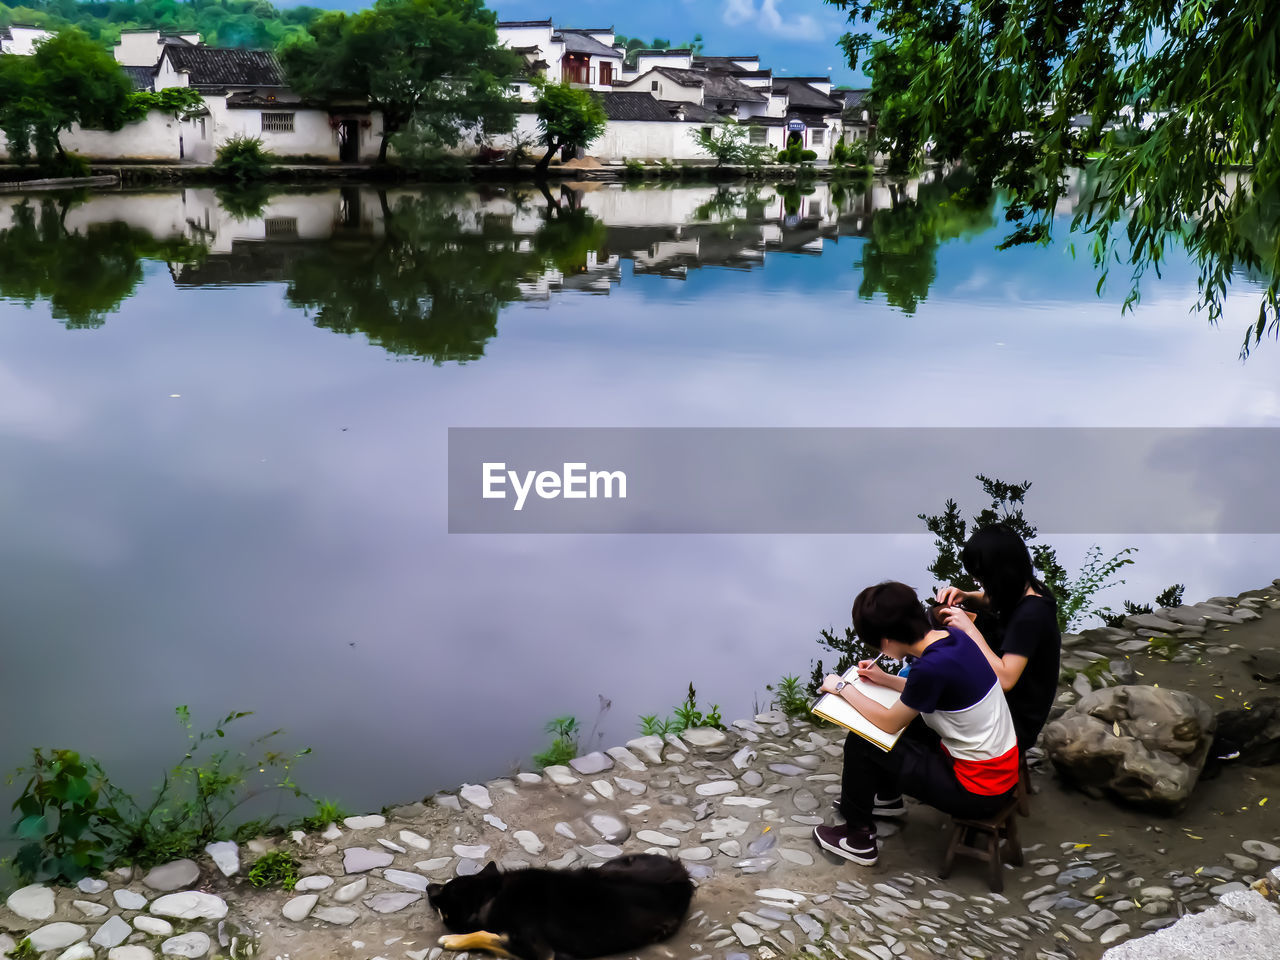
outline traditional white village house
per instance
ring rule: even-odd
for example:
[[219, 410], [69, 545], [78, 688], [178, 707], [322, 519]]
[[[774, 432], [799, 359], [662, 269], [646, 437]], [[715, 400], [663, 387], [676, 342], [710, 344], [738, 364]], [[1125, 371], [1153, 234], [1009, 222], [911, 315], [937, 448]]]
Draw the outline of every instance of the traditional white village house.
[[[551, 19], [532, 21], [506, 21], [497, 23], [498, 42], [524, 57], [529, 76], [540, 76], [553, 83], [567, 81], [573, 85], [604, 92], [609, 91], [622, 72], [624, 53], [614, 45], [615, 35], [612, 28], [590, 29], [557, 29]], [[533, 85], [522, 81], [516, 87], [521, 100], [530, 101], [534, 98]]]
[[235, 135], [261, 138], [265, 149], [278, 156], [348, 162], [375, 160], [381, 142], [381, 115], [362, 104], [335, 106], [305, 101], [289, 90], [281, 67], [272, 51], [208, 47], [199, 42], [198, 35], [161, 34], [158, 30], [125, 32], [115, 50], [116, 58], [140, 85], [149, 70], [152, 89], [157, 91], [173, 87], [189, 87], [203, 95], [207, 111], [180, 124], [177, 158], [211, 163], [218, 147]]
[[0, 54], [9, 54], [23, 56], [32, 55], [37, 44], [52, 36], [51, 32], [35, 26], [14, 23], [6, 27], [0, 27]]

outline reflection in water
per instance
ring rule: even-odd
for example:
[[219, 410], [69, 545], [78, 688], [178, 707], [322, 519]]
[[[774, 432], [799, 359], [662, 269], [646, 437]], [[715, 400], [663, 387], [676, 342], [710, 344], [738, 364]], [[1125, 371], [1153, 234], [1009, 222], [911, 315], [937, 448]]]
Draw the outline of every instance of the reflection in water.
[[71, 195], [19, 200], [4, 213], [8, 223], [0, 232], [0, 295], [28, 304], [44, 299], [50, 303], [53, 316], [70, 328], [97, 327], [129, 297], [142, 277], [141, 263], [145, 258], [187, 263], [203, 255], [203, 245], [183, 237], [157, 237], [150, 232], [113, 219], [84, 225], [83, 229], [68, 229], [67, 213], [79, 200]]
[[910, 313], [929, 292], [938, 243], [992, 225], [992, 201], [973, 209], [953, 201], [958, 184], [953, 179], [883, 186], [868, 181], [708, 187], [565, 185], [538, 193], [529, 189], [392, 191], [357, 187], [307, 192], [227, 191], [192, 188], [167, 192], [66, 197], [0, 207], [0, 251], [5, 252], [0, 294], [27, 302], [46, 298], [68, 326], [98, 325], [135, 290], [143, 259], [166, 260], [178, 288], [283, 282], [288, 304], [301, 308], [320, 327], [347, 334], [360, 333], [392, 354], [443, 363], [476, 360], [496, 333], [499, 310], [517, 299], [544, 299], [566, 290], [606, 293], [623, 278], [622, 260], [630, 260], [633, 273], [683, 279], [692, 268], [759, 268], [770, 251], [821, 255], [825, 241], [850, 236], [867, 239], [861, 259], [863, 298], [884, 294], [890, 303]]

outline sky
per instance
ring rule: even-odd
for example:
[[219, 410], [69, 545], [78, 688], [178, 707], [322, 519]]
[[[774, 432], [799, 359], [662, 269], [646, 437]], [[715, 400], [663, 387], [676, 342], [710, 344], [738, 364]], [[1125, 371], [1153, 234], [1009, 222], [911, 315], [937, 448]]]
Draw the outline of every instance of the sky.
[[[844, 13], [817, 0], [654, 0], [638, 6], [627, 0], [487, 0], [502, 20], [544, 19], [551, 16], [558, 25], [573, 27], [613, 27], [617, 33], [649, 39], [660, 36], [676, 45], [687, 43], [697, 32], [702, 34], [707, 54], [760, 55], [764, 67], [774, 69], [775, 75], [810, 76], [830, 75], [836, 84], [865, 85], [864, 78], [850, 69], [836, 42], [845, 31]], [[367, 6], [366, 0], [311, 0], [311, 5], [349, 9]]]

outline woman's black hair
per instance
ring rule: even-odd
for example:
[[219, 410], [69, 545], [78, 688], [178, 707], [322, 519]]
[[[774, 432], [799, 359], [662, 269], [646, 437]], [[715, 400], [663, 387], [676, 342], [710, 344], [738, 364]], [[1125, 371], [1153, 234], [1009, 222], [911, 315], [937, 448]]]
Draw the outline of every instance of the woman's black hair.
[[883, 639], [891, 639], [906, 645], [914, 644], [929, 632], [930, 626], [923, 607], [913, 588], [897, 581], [886, 581], [864, 589], [857, 595], [852, 608], [852, 616], [855, 632], [865, 642], [879, 650]]
[[1002, 617], [1007, 616], [1022, 598], [1029, 586], [1056, 606], [1056, 599], [1046, 585], [1036, 578], [1029, 550], [1021, 537], [1007, 524], [997, 522], [985, 526], [976, 531], [963, 547], [962, 560], [965, 570], [980, 583], [995, 613]]

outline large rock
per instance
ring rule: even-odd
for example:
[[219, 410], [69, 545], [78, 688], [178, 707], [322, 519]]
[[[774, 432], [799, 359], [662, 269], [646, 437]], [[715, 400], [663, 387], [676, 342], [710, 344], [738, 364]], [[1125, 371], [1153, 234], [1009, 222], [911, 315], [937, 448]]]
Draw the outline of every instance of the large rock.
[[1184, 692], [1143, 685], [1125, 685], [1090, 692], [1044, 729], [1044, 748], [1063, 777], [1083, 787], [1097, 789], [1134, 804], [1161, 812], [1176, 812], [1185, 804], [1201, 773], [1211, 745], [1215, 722], [1211, 709], [1199, 699]]
[[1101, 960], [1201, 960], [1218, 957], [1234, 960], [1269, 960], [1275, 956], [1276, 945], [1280, 938], [1280, 909], [1255, 891], [1248, 890], [1226, 893], [1218, 904], [1202, 912], [1185, 916], [1172, 925], [1153, 934], [1121, 944], [1106, 951]]

